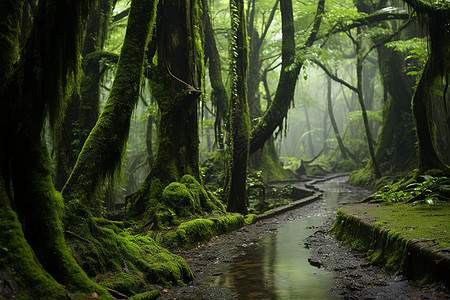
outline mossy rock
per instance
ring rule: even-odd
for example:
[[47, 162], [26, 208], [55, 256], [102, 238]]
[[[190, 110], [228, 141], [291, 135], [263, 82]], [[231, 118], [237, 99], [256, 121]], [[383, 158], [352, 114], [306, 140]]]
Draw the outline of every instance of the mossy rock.
[[184, 217], [188, 217], [194, 215], [198, 215], [202, 213], [202, 209], [199, 198], [198, 193], [193, 195], [183, 183], [176, 182], [172, 182], [165, 188], [162, 194], [162, 200], [169, 208], [173, 209], [173, 211], [177, 216]]

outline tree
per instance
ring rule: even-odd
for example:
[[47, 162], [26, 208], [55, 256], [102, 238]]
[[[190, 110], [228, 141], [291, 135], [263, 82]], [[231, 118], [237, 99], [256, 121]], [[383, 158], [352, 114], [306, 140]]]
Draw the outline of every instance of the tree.
[[213, 104], [216, 108], [216, 113], [214, 126], [215, 134], [215, 144], [218, 144], [219, 149], [223, 149], [222, 127], [228, 112], [229, 102], [228, 104], [229, 97], [223, 83], [220, 56], [217, 48], [213, 29], [209, 9], [208, 0], [202, 0], [203, 8], [203, 18], [205, 38], [205, 57], [208, 61], [209, 65], [209, 75], [213, 91], [211, 96]]
[[79, 155], [75, 166], [62, 192], [64, 199], [68, 205], [77, 205], [81, 203], [93, 211], [98, 213], [101, 204], [95, 197], [96, 193], [106, 176], [114, 176], [115, 172], [119, 170], [128, 136], [131, 116], [139, 97], [145, 50], [148, 42], [150, 29], [155, 19], [157, 1], [149, 0], [134, 0], [129, 17], [126, 36], [122, 48], [114, 82], [102, 113], [86, 141]]
[[[281, 126], [283, 121], [286, 116], [292, 100], [298, 75], [303, 64], [303, 62], [295, 61], [296, 51], [294, 35], [295, 31], [293, 19], [292, 2], [289, 0], [280, 1], [280, 6], [282, 18], [282, 32], [283, 36], [282, 43], [282, 62], [279, 80], [275, 96], [271, 104], [257, 124], [251, 131], [250, 148], [250, 154], [261, 148], [265, 142], [272, 134], [276, 128]], [[319, 0], [316, 15], [312, 25], [310, 34], [303, 47], [310, 47], [314, 42], [321, 24], [322, 16], [325, 0]]]
[[[405, 0], [405, 2], [417, 12], [419, 19], [426, 27], [429, 40], [429, 56], [414, 94], [412, 102], [416, 133], [418, 142], [418, 166], [421, 173], [431, 169], [437, 169], [449, 174], [450, 172], [449, 166], [442, 162], [435, 148], [435, 137], [433, 137], [433, 127], [434, 122], [431, 110], [431, 100], [434, 89], [438, 87], [444, 77], [447, 81], [450, 68], [450, 63], [448, 59], [441, 59], [449, 57], [450, 53], [450, 34], [448, 30], [450, 15], [450, 6], [444, 1], [439, 1], [435, 3], [430, 3], [419, 0]], [[445, 102], [445, 93], [442, 94]]]
[[20, 31], [20, 20], [24, 1], [2, 2], [1, 13], [11, 14], [3, 19], [1, 41], [6, 44], [6, 60], [1, 72], [2, 82], [1, 90], [0, 141], [2, 146], [0, 156], [0, 242], [2, 246], [0, 258], [0, 268], [6, 272], [8, 277], [19, 286], [22, 292], [19, 296], [32, 298], [51, 297], [57, 299], [66, 298], [66, 290], [90, 293], [106, 294], [106, 291], [91, 281], [79, 266], [66, 246], [61, 223], [61, 217], [63, 205], [61, 195], [55, 191], [52, 181], [52, 172], [50, 160], [42, 135], [46, 116], [50, 116], [50, 123], [53, 129], [61, 117], [63, 104], [70, 94], [79, 71], [80, 40], [82, 40], [82, 23], [87, 19], [87, 12], [94, 6], [94, 1], [62, 1], [44, 0], [39, 2], [32, 29], [19, 59], [18, 54], [18, 35]]
[[[158, 134], [157, 150], [152, 167], [144, 182], [137, 191], [127, 197], [130, 214], [139, 215], [160, 225], [161, 219], [163, 215], [169, 219], [173, 217], [166, 207], [171, 206], [178, 216], [185, 216], [189, 214], [199, 214], [203, 211], [223, 210], [220, 203], [214, 198], [206, 193], [201, 185], [199, 166], [198, 106], [203, 88], [203, 67], [204, 63], [203, 50], [203, 31], [201, 9], [201, 2], [197, 0], [186, 0], [179, 3], [175, 1], [164, 1], [159, 8], [159, 17], [156, 28], [156, 44], [151, 46], [148, 55], [150, 62], [156, 54], [157, 64], [150, 65], [149, 77], [153, 96], [158, 104], [160, 115]], [[169, 199], [167, 204], [161, 201], [163, 192], [166, 188], [171, 191], [175, 191], [177, 186], [171, 182], [183, 181], [183, 185], [194, 185], [202, 196], [199, 203], [191, 203], [189, 198], [182, 198], [178, 204]]]
[[250, 121], [247, 96], [248, 53], [247, 30], [246, 26], [244, 4], [243, 0], [230, 0], [231, 29], [230, 42], [230, 65], [231, 89], [230, 110], [229, 114], [230, 118], [229, 123], [230, 130], [229, 137], [229, 154], [227, 174], [224, 190], [224, 202], [227, 203], [227, 210], [231, 212], [238, 212], [243, 214], [247, 214], [247, 198], [246, 187], [247, 167], [249, 151]]
[[58, 130], [55, 139], [55, 156], [56, 163], [55, 186], [60, 191], [68, 179], [83, 145], [96, 122], [98, 118], [100, 109], [100, 82], [106, 65], [102, 63], [102, 59], [117, 63], [118, 57], [116, 54], [103, 51], [106, 38], [108, 33], [109, 25], [113, 4], [111, 0], [101, 0], [96, 8], [91, 13], [88, 21], [83, 45], [82, 58], [82, 72], [80, 80], [79, 88], [75, 90], [68, 104], [64, 119]]

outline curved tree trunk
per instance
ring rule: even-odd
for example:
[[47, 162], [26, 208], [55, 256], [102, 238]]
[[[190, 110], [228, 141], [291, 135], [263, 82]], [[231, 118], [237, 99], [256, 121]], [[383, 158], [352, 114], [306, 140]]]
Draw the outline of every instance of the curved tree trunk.
[[100, 0], [97, 7], [91, 13], [88, 21], [83, 45], [82, 60], [83, 73], [80, 77], [80, 88], [75, 90], [68, 105], [64, 120], [59, 126], [55, 144], [56, 162], [55, 186], [60, 192], [70, 175], [83, 145], [96, 122], [99, 114], [99, 100], [100, 82], [102, 75], [100, 72], [100, 59], [105, 58], [108, 60], [117, 62], [117, 55], [102, 52], [107, 35], [113, 5], [112, 0]]
[[428, 97], [430, 97], [433, 88], [432, 79], [437, 77], [430, 66], [430, 62], [427, 62], [421, 78], [414, 94], [412, 104], [415, 121], [415, 125], [418, 144], [418, 165], [420, 172], [424, 172], [430, 169], [440, 169], [448, 174], [450, 172], [450, 168], [443, 163], [435, 149], [435, 143], [432, 137], [432, 128], [429, 124], [434, 122], [432, 118], [428, 101]]
[[388, 49], [384, 45], [378, 48], [378, 55], [382, 82], [385, 90], [388, 94], [384, 104], [384, 111], [382, 127], [379, 138], [378, 145], [375, 152], [375, 155], [382, 171], [386, 172], [407, 171], [414, 169], [417, 165], [417, 156], [415, 146], [417, 140], [414, 133], [414, 129], [413, 116], [411, 110], [411, 102], [414, 83], [413, 78], [408, 78], [404, 72], [405, 62], [403, 56], [392, 49]]
[[66, 203], [75, 205], [79, 201], [96, 212], [100, 211], [101, 204], [95, 197], [95, 193], [107, 175], [111, 176], [119, 169], [129, 132], [130, 119], [138, 99], [140, 88], [145, 49], [147, 45], [150, 28], [155, 19], [157, 0], [133, 0], [130, 11], [126, 35], [123, 44], [114, 82], [102, 113], [95, 126], [84, 144], [75, 166], [62, 192]]
[[327, 108], [329, 117], [335, 134], [336, 139], [338, 143], [340, 151], [344, 160], [348, 159], [348, 156], [351, 155], [352, 160], [356, 161], [355, 160], [355, 159], [349, 151], [345, 146], [342, 139], [334, 116], [333, 107], [331, 99], [331, 78], [327, 76]]
[[[280, 5], [282, 20], [282, 63], [279, 81], [274, 99], [270, 106], [261, 119], [251, 132], [250, 149], [250, 154], [261, 148], [265, 142], [273, 133], [276, 128], [282, 125], [282, 121], [286, 116], [294, 95], [296, 83], [302, 64], [294, 61], [295, 53], [295, 44], [294, 33], [295, 31], [293, 17], [292, 4], [292, 0], [281, 0]], [[319, 0], [316, 16], [312, 26], [312, 30], [310, 35], [305, 43], [305, 47], [311, 46], [315, 39], [321, 23], [322, 14], [324, 10], [325, 0]]]

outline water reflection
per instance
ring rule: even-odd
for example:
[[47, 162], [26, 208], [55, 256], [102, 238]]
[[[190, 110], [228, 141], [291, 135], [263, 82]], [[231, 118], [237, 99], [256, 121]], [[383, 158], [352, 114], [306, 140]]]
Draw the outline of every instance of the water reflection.
[[252, 245], [240, 248], [236, 250], [238, 254], [224, 274], [216, 277], [214, 285], [229, 288], [237, 292], [239, 299], [340, 299], [330, 291], [334, 284], [333, 273], [312, 266], [307, 262], [310, 255], [310, 250], [304, 248], [303, 240], [314, 232], [316, 227], [319, 226], [335, 213], [340, 203], [350, 201], [357, 191], [351, 187], [342, 186], [343, 182], [336, 181], [319, 185], [325, 193], [313, 215], [307, 216], [300, 216], [292, 221], [279, 224], [274, 232], [263, 236]]

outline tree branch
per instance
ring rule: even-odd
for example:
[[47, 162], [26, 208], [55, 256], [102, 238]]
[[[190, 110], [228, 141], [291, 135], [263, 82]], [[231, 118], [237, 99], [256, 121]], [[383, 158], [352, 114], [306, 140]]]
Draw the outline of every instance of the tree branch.
[[313, 60], [313, 62], [323, 70], [330, 78], [339, 83], [345, 86], [356, 93], [358, 93], [358, 92], [357, 88], [349, 84], [345, 81], [341, 79], [332, 73], [321, 63], [317, 60]]

